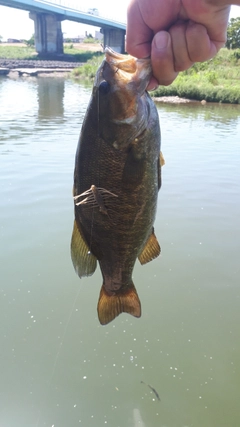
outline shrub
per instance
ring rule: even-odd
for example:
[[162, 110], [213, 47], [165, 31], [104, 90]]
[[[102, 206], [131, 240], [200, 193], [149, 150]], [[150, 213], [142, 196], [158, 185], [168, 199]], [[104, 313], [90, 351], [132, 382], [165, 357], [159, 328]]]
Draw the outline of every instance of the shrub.
[[83, 66], [74, 69], [72, 73], [73, 77], [78, 77], [83, 78], [92, 79], [95, 77], [97, 70], [103, 59], [104, 55], [102, 54], [100, 55], [98, 55], [91, 59], [86, 62], [88, 63], [81, 65]]

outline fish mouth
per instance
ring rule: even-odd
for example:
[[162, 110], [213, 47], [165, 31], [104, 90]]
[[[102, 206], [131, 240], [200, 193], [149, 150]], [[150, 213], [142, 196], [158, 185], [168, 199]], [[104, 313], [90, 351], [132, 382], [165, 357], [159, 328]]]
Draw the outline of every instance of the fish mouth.
[[126, 55], [116, 52], [114, 50], [107, 46], [104, 50], [106, 56], [107, 55], [108, 55], [117, 60], [121, 60], [126, 59]]
[[114, 51], [109, 47], [105, 47], [105, 60], [101, 72], [101, 78], [109, 82], [113, 83], [116, 81], [123, 86], [128, 85], [138, 91], [138, 93], [143, 93], [146, 89], [150, 80], [152, 74], [152, 70], [151, 63], [150, 59], [138, 59], [130, 55], [121, 54]]

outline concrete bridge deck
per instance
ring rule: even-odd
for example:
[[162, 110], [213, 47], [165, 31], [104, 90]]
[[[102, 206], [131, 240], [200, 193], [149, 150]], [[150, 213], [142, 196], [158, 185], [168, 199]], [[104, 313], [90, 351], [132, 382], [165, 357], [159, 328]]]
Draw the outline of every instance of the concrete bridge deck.
[[88, 13], [88, 9], [82, 10], [79, 5], [78, 1], [74, 0], [54, 0], [50, 1], [44, 0], [0, 0], [0, 5], [30, 11], [30, 18], [34, 20], [35, 30], [35, 42], [36, 52], [45, 54], [58, 53], [63, 53], [63, 37], [61, 27], [61, 21], [68, 20], [95, 26], [100, 27], [104, 37], [104, 46], [108, 45], [118, 52], [124, 52], [125, 46], [125, 38], [126, 24], [122, 22], [118, 22], [117, 19], [102, 16], [90, 13]]

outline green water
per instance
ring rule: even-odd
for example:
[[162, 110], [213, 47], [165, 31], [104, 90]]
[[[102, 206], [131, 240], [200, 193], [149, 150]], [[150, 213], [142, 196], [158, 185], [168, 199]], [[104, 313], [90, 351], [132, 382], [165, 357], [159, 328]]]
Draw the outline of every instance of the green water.
[[[0, 274], [0, 427], [77, 427], [236, 427], [240, 426], [240, 155], [240, 107], [223, 105], [158, 105], [162, 134], [162, 149], [166, 162], [163, 171], [163, 185], [160, 192], [155, 231], [162, 248], [161, 257], [143, 267], [137, 262], [134, 271], [134, 280], [142, 305], [142, 317], [138, 320], [124, 313], [106, 327], [99, 326], [96, 309], [102, 278], [99, 270], [91, 277], [80, 280], [76, 275], [71, 262], [69, 249], [73, 218], [72, 179], [76, 144], [91, 90], [76, 83], [59, 79], [13, 80], [0, 78], [0, 249], [1, 253]], [[147, 384], [151, 385], [160, 395], [160, 402]]]

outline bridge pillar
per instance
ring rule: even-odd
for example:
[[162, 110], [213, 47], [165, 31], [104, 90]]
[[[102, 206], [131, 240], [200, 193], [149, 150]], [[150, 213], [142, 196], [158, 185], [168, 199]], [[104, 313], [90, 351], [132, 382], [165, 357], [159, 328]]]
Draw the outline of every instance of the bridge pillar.
[[36, 52], [40, 54], [63, 54], [63, 37], [61, 27], [61, 21], [57, 15], [51, 14], [43, 13], [30, 12], [29, 17], [34, 20], [35, 36], [35, 44]]
[[104, 37], [104, 48], [107, 46], [111, 47], [113, 50], [119, 53], [124, 53], [125, 51], [125, 36], [126, 30], [116, 29], [102, 28], [101, 32], [103, 33]]

